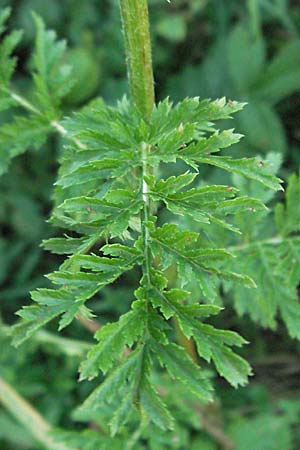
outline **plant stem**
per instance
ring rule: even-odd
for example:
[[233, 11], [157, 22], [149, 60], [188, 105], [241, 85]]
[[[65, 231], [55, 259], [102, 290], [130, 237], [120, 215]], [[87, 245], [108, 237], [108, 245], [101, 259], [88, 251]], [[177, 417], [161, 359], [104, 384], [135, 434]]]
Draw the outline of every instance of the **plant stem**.
[[146, 278], [147, 283], [150, 287], [151, 283], [150, 273], [151, 265], [151, 255], [149, 243], [149, 229], [147, 224], [149, 220], [150, 212], [150, 204], [148, 192], [148, 186], [144, 178], [149, 174], [148, 169], [147, 159], [147, 155], [149, 150], [149, 145], [145, 143], [142, 143], [142, 188], [143, 208], [141, 220], [141, 227], [144, 243], [144, 268], [143, 272]]
[[150, 35], [147, 0], [119, 0], [123, 27], [126, 54], [128, 78], [132, 101], [140, 111], [146, 120], [150, 117], [154, 104], [154, 87], [152, 63]]
[[195, 346], [195, 344], [192, 338], [187, 338], [181, 330], [177, 319], [175, 318], [173, 321], [176, 337], [178, 343], [185, 349], [186, 353], [190, 356], [194, 363], [198, 365], [199, 363], [197, 352]]
[[[154, 106], [154, 88], [150, 36], [147, 0], [119, 0], [121, 15], [122, 19], [125, 45], [128, 78], [131, 96], [133, 102], [139, 110], [142, 115], [144, 120], [149, 120]], [[148, 153], [150, 149], [149, 143], [141, 142], [141, 150], [142, 169], [141, 167], [143, 209], [141, 216], [141, 231], [144, 243], [144, 254], [143, 275], [146, 283], [150, 288], [151, 282], [150, 274], [151, 264], [151, 253], [149, 243], [149, 234], [148, 223], [150, 215], [150, 211], [149, 188], [144, 178], [151, 173], [152, 169], [148, 163]]]
[[[4, 92], [8, 94], [19, 106], [23, 108], [30, 113], [43, 117], [42, 112], [38, 109], [31, 103], [27, 99], [15, 92], [9, 89], [5, 88], [0, 88]], [[84, 149], [86, 148], [85, 144], [81, 143], [76, 137], [70, 136], [65, 128], [56, 120], [51, 120], [50, 125], [58, 134], [67, 139], [72, 141], [80, 148]]]
[[[119, 0], [122, 19], [126, 53], [128, 78], [132, 100], [143, 115], [144, 119], [149, 119], [154, 105], [154, 88], [149, 25], [147, 0]], [[149, 240], [149, 230], [147, 224], [149, 220], [151, 209], [150, 207], [149, 188], [144, 178], [152, 172], [152, 168], [148, 164], [148, 153], [150, 149], [149, 145], [143, 141], [141, 148], [142, 164], [141, 176], [142, 174], [142, 197], [144, 206], [141, 216], [141, 231], [144, 243], [144, 252], [143, 275], [146, 283], [149, 288], [151, 287], [151, 277], [150, 273], [152, 262]], [[175, 320], [175, 330], [179, 341], [183, 346], [195, 362], [197, 362], [197, 358], [194, 346], [192, 341], [185, 338]]]
[[226, 251], [233, 252], [241, 251], [246, 250], [257, 247], [261, 245], [280, 245], [280, 244], [289, 242], [292, 243], [296, 241], [299, 241], [300, 237], [299, 236], [285, 237], [280, 236], [277, 236], [267, 239], [250, 242], [243, 244], [230, 246], [225, 249]]
[[49, 433], [51, 432], [51, 427], [49, 423], [25, 400], [7, 383], [0, 377], [0, 401], [32, 435], [44, 448], [51, 450], [71, 450], [70, 448], [61, 443], [57, 443]]

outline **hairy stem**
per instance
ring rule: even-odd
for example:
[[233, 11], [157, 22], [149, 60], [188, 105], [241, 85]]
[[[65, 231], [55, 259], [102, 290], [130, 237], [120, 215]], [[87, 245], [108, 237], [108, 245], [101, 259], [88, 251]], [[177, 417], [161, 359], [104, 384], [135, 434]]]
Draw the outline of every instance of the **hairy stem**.
[[149, 119], [154, 105], [154, 88], [150, 36], [147, 0], [119, 0], [123, 27], [125, 46], [127, 65], [128, 79], [132, 100], [141, 112], [145, 119]]
[[[123, 27], [126, 56], [128, 77], [132, 101], [137, 107], [145, 120], [149, 119], [154, 106], [154, 90], [150, 35], [147, 0], [119, 0]], [[144, 254], [143, 275], [148, 286], [150, 286], [151, 253], [149, 243], [149, 230], [147, 225], [150, 215], [150, 211], [149, 188], [144, 178], [151, 173], [152, 169], [148, 163], [148, 153], [150, 149], [148, 144], [143, 142], [140, 149], [141, 153], [142, 167], [141, 171], [143, 208], [141, 216], [141, 231], [144, 242]]]

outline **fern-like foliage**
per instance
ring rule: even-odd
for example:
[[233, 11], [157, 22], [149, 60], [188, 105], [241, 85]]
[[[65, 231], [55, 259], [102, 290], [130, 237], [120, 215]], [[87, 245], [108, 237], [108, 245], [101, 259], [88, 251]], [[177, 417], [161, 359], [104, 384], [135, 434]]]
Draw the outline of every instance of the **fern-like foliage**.
[[[17, 112], [13, 114], [13, 119], [3, 124], [0, 129], [0, 174], [6, 171], [12, 158], [23, 153], [28, 149], [40, 149], [46, 141], [49, 134], [55, 132], [65, 135], [65, 131], [58, 124], [61, 114], [61, 99], [68, 93], [72, 86], [71, 67], [62, 63], [66, 43], [62, 41], [57, 41], [55, 32], [46, 30], [43, 22], [39, 16], [33, 15], [37, 33], [32, 58], [32, 86], [29, 94], [26, 98], [14, 90], [11, 82], [17, 60], [13, 53], [22, 36], [22, 31], [15, 31], [5, 35], [0, 41], [0, 110], [12, 109]], [[0, 15], [0, 35], [5, 32], [5, 23], [10, 14], [10, 8], [5, 8]], [[26, 115], [22, 114], [25, 109]]]
[[[283, 320], [291, 337], [299, 339], [300, 335], [299, 325], [300, 315], [300, 305], [298, 295], [298, 287], [300, 279], [300, 202], [300, 179], [295, 175], [291, 175], [287, 183], [285, 203], [278, 202], [275, 207], [266, 212], [257, 214], [254, 220], [246, 221], [243, 217], [238, 218], [240, 226], [244, 232], [241, 238], [235, 240], [234, 244], [229, 246], [228, 250], [232, 251], [236, 257], [229, 262], [228, 269], [234, 271], [238, 268], [255, 280], [258, 289], [250, 292], [240, 285], [229, 283], [228, 291], [233, 298], [235, 308], [239, 314], [249, 314], [252, 319], [258, 322], [263, 326], [273, 329], [277, 326], [277, 315]], [[254, 191], [266, 202], [271, 200], [270, 195], [258, 190], [252, 185], [244, 182], [240, 179], [236, 179], [236, 184], [240, 186], [241, 190]]]
[[[67, 139], [55, 188], [55, 204], [50, 222], [64, 230], [61, 236], [43, 242], [45, 250], [67, 256], [59, 268], [47, 276], [52, 286], [31, 292], [33, 303], [19, 310], [20, 322], [13, 327], [13, 342], [18, 346], [53, 319], [58, 320], [60, 331], [78, 317], [90, 318], [93, 314], [93, 301], [103, 289], [133, 270], [141, 276], [129, 310], [115, 322], [104, 325], [95, 334], [97, 344], [79, 349], [81, 354], [90, 349], [80, 365], [80, 380], [99, 378], [99, 385], [74, 415], [80, 420], [91, 420], [100, 415], [105, 425], [109, 422], [111, 437], [106, 429], [103, 437], [90, 430], [80, 433], [58, 433], [61, 439], [81, 449], [124, 448], [124, 441], [129, 440], [128, 448], [140, 448], [131, 439], [123, 425], [141, 418], [140, 433], [152, 448], [161, 448], [167, 436], [164, 430], [173, 428], [178, 435], [180, 428], [178, 409], [186, 411], [187, 420], [193, 420], [194, 401], [209, 402], [213, 397], [213, 384], [204, 367], [212, 362], [217, 373], [235, 387], [246, 383], [251, 371], [249, 364], [236, 352], [247, 341], [234, 331], [217, 328], [209, 323], [210, 317], [221, 314], [221, 305], [232, 302], [239, 315], [246, 314], [265, 327], [276, 328], [278, 316], [284, 321], [291, 336], [299, 339], [300, 307], [297, 294], [300, 278], [300, 180], [295, 174], [288, 179], [285, 203], [278, 203], [273, 212], [264, 205], [274, 203], [273, 192], [282, 188], [275, 174], [280, 162], [274, 154], [264, 161], [260, 157], [239, 159], [229, 156], [232, 146], [243, 137], [231, 129], [219, 131], [214, 122], [229, 119], [245, 105], [223, 99], [213, 101], [188, 98], [175, 105], [167, 99], [155, 106], [147, 122], [126, 98], [115, 107], [109, 107], [99, 98], [70, 117], [63, 119], [61, 102], [74, 83], [70, 67], [64, 64], [65, 42], [57, 40], [54, 32], [46, 30], [41, 18], [34, 16], [37, 35], [31, 61], [31, 87], [24, 97], [12, 88], [16, 59], [13, 55], [21, 38], [21, 31], [6, 33], [5, 24], [10, 12], [7, 8], [0, 15], [0, 110], [13, 109], [12, 119], [0, 127], [0, 174], [6, 170], [11, 159], [30, 148], [39, 149], [54, 131]], [[215, 184], [205, 180], [206, 166], [227, 172], [225, 180], [232, 178], [232, 184]], [[195, 344], [196, 356], [182, 345], [190, 340]], [[186, 405], [180, 405], [182, 397], [189, 399]], [[112, 437], [120, 431], [123, 437]]]
[[[142, 275], [130, 308], [117, 322], [105, 325], [96, 334], [97, 343], [90, 351], [80, 367], [80, 379], [92, 379], [102, 372], [104, 380], [79, 409], [79, 413], [98, 411], [106, 405], [112, 405], [111, 431], [114, 435], [132, 416], [137, 408], [145, 419], [164, 429], [173, 427], [173, 418], [154, 382], [153, 371], [157, 366], [203, 402], [212, 400], [212, 385], [205, 373], [175, 340], [172, 325], [174, 319], [185, 337], [194, 339], [199, 357], [214, 364], [218, 373], [234, 386], [245, 384], [251, 372], [250, 365], [232, 349], [244, 345], [245, 340], [234, 331], [218, 329], [207, 322], [208, 317], [220, 313], [220, 307], [215, 304], [219, 282], [250, 288], [255, 287], [254, 281], [236, 269], [229, 268], [234, 253], [217, 245], [201, 227], [217, 227], [220, 231], [240, 233], [234, 218], [266, 211], [262, 200], [239, 194], [238, 190], [228, 185], [200, 185], [199, 180], [204, 163], [259, 182], [270, 189], [280, 189], [280, 184], [269, 166], [258, 158], [238, 159], [217, 154], [242, 138], [232, 130], [218, 131], [213, 124], [218, 120], [231, 118], [232, 114], [242, 109], [244, 105], [222, 99], [213, 101], [190, 98], [174, 106], [168, 99], [155, 106], [149, 121], [144, 121], [139, 112], [125, 99], [116, 107], [109, 107], [101, 100], [96, 100], [61, 124], [71, 138], [65, 149], [56, 188], [56, 206], [50, 220], [66, 232], [64, 236], [44, 241], [44, 248], [55, 253], [68, 255], [58, 270], [48, 275], [54, 287], [48, 289], [39, 289], [31, 294], [34, 303], [18, 312], [22, 319], [14, 328], [14, 343], [19, 345], [41, 327], [59, 316], [59, 329], [65, 328], [78, 314], [89, 316], [93, 298], [105, 287], [133, 268], [137, 268]], [[161, 179], [161, 167], [182, 161], [182, 174]], [[189, 217], [200, 227], [198, 233], [180, 226], [182, 217]], [[163, 206], [171, 213], [171, 221], [163, 224], [159, 212]], [[196, 296], [190, 293], [196, 281], [198, 288]], [[168, 276], [171, 269], [176, 274], [175, 281]]]

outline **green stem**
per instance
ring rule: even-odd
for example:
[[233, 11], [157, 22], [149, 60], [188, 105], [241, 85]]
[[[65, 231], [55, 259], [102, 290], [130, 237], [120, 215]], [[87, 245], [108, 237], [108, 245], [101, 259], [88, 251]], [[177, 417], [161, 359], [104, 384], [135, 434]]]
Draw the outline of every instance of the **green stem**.
[[[38, 330], [32, 337], [38, 344], [46, 346], [46, 349], [49, 348], [49, 352], [53, 351], [58, 352], [71, 357], [82, 357], [92, 348], [92, 343], [85, 341], [77, 340], [60, 336], [45, 330]], [[10, 327], [0, 322], [1, 328], [5, 333], [5, 334], [10, 335], [11, 329]]]
[[292, 243], [299, 240], [299, 236], [285, 237], [279, 236], [275, 236], [275, 237], [267, 239], [255, 241], [239, 245], [235, 245], [225, 248], [226, 251], [233, 252], [247, 250], [254, 247], [254, 248], [260, 245], [279, 245], [283, 243], [290, 242]]
[[150, 35], [147, 0], [119, 0], [123, 27], [127, 65], [128, 79], [132, 100], [147, 121], [150, 117], [154, 104], [154, 87], [152, 63]]
[[[8, 94], [19, 106], [23, 108], [30, 113], [43, 117], [42, 112], [38, 109], [31, 103], [27, 99], [15, 92], [7, 88], [0, 88], [4, 92]], [[49, 125], [60, 135], [66, 139], [73, 141], [78, 147], [84, 149], [86, 148], [85, 144], [81, 143], [76, 137], [70, 136], [65, 128], [56, 120], [52, 120]]]
[[261, 36], [261, 26], [260, 9], [257, 1], [255, 0], [247, 0], [248, 11], [250, 19], [250, 22], [252, 30], [253, 36], [255, 39], [259, 39]]
[[147, 283], [150, 287], [151, 283], [150, 271], [151, 267], [151, 255], [149, 241], [149, 230], [148, 225], [150, 214], [150, 200], [148, 195], [149, 191], [148, 185], [144, 179], [149, 175], [148, 158], [149, 145], [145, 143], [142, 143], [142, 188], [143, 208], [141, 222], [142, 232], [144, 243], [144, 274], [146, 278]]
[[147, 418], [144, 417], [143, 416], [140, 424], [136, 431], [133, 433], [127, 442], [126, 446], [125, 446], [124, 450], [132, 450], [140, 438], [143, 432], [147, 426], [148, 425], [148, 421]]
[[63, 444], [57, 443], [52, 437], [50, 433], [51, 431], [51, 427], [49, 423], [25, 400], [7, 383], [0, 377], [0, 401], [32, 435], [44, 448], [51, 450], [72, 450]]
[[177, 318], [174, 318], [173, 321], [177, 342], [184, 348], [186, 352], [191, 358], [196, 365], [198, 365], [199, 361], [197, 353], [195, 346], [195, 344], [192, 338], [187, 338], [182, 331], [178, 322]]
[[[147, 0], [119, 0], [123, 27], [126, 54], [128, 78], [132, 100], [139, 110], [145, 121], [149, 120], [154, 106], [154, 89], [149, 24]], [[149, 188], [144, 178], [152, 172], [152, 168], [148, 163], [148, 153], [150, 150], [149, 143], [141, 142], [141, 166], [142, 190], [141, 194], [143, 202], [143, 208], [141, 216], [141, 233], [143, 237], [144, 245], [144, 254], [143, 275], [146, 283], [150, 288], [151, 282], [150, 273], [152, 262], [149, 240], [149, 232], [148, 223], [150, 215], [150, 209]]]

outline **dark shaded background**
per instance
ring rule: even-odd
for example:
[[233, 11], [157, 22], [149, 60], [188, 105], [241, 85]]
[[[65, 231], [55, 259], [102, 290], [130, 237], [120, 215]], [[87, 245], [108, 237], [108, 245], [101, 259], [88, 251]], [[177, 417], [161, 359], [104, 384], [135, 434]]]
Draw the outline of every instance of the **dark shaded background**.
[[[300, 117], [300, 1], [274, 0], [174, 0], [169, 4], [163, 0], [149, 0], [157, 100], [169, 96], [176, 101], [187, 95], [214, 98], [224, 96], [250, 103], [244, 111], [236, 117], [235, 128], [246, 137], [235, 149], [237, 156], [265, 154], [271, 151], [281, 153], [284, 161], [279, 175], [286, 181], [288, 174], [299, 171]], [[213, 423], [234, 441], [237, 450], [295, 450], [300, 447], [299, 344], [288, 337], [282, 325], [275, 331], [264, 330], [245, 317], [239, 319], [230, 306], [222, 316], [228, 326], [239, 330], [252, 344], [244, 353], [254, 365], [255, 377], [247, 388], [234, 390], [221, 381], [217, 384], [219, 400], [207, 413]], [[17, 52], [19, 61], [14, 82], [20, 91], [27, 92], [29, 57], [35, 32], [30, 11], [34, 10], [42, 17], [47, 25], [68, 41], [67, 61], [76, 68], [77, 82], [63, 103], [66, 115], [99, 94], [110, 104], [127, 92], [126, 73], [117, 0], [16, 0], [0, 2], [0, 7], [9, 6], [13, 9], [8, 28], [21, 28], [26, 31]], [[40, 241], [56, 233], [46, 221], [51, 211], [52, 186], [56, 176], [61, 145], [60, 139], [54, 137], [40, 152], [31, 151], [13, 160], [9, 173], [0, 177], [0, 291], [2, 320], [7, 326], [15, 321], [14, 312], [29, 301], [29, 291], [46, 283], [43, 276], [59, 264], [59, 258], [41, 251]], [[92, 382], [78, 385], [76, 371], [81, 354], [66, 356], [55, 346], [37, 339], [16, 351], [11, 347], [3, 326], [1, 338], [0, 373], [16, 387], [52, 423], [68, 428], [81, 428], [70, 417], [70, 412], [92, 389]], [[101, 315], [101, 322], [114, 319], [127, 309], [136, 281], [134, 275], [105, 290], [94, 309]], [[181, 434], [174, 440], [162, 441], [161, 448], [214, 450], [223, 448], [210, 433], [182, 418]], [[5, 410], [0, 409], [0, 448], [4, 450], [39, 449], [30, 436]], [[64, 336], [91, 341], [93, 336], [80, 324], [75, 323], [63, 332]], [[2, 112], [0, 120], [5, 121], [10, 117]]]

